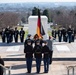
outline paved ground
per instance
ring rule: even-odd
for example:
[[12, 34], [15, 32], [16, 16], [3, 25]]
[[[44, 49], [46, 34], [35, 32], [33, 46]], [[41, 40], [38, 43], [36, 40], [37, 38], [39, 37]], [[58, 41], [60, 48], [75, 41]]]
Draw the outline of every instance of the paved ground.
[[[72, 62], [65, 61], [67, 62], [56, 61], [58, 62], [54, 61], [53, 61], [52, 65], [49, 66], [49, 72], [48, 73], [44, 73], [43, 62], [42, 62], [41, 66], [41, 70], [39, 74], [40, 75], [51, 75], [49, 74], [54, 75], [67, 75], [67, 68], [65, 67], [69, 66], [66, 64], [69, 63], [69, 65], [75, 65], [76, 63], [76, 62], [70, 63]], [[36, 66], [34, 61], [33, 60], [32, 70], [31, 74], [27, 74], [27, 71], [25, 62], [23, 61], [19, 62], [21, 61], [16, 61], [18, 62], [8, 62], [14, 64], [12, 66], [12, 70], [11, 71], [12, 75], [39, 75], [37, 74], [36, 73], [36, 67], [34, 66]], [[6, 64], [8, 63], [7, 61]], [[64, 65], [64, 63], [65, 63], [65, 64]]]
[[[61, 42], [62, 43], [57, 42], [53, 42], [53, 58], [62, 58], [60, 59], [65, 58], [69, 58], [67, 59], [71, 58], [74, 59], [72, 58], [76, 58], [76, 39], [74, 43], [70, 43], [69, 45], [69, 43]], [[4, 44], [0, 42], [0, 54], [2, 57], [3, 58], [24, 58], [25, 57], [23, 51], [24, 47], [22, 43], [17, 43], [5, 44], [7, 43]], [[43, 61], [41, 65], [41, 70], [39, 75], [51, 75], [49, 74], [54, 75], [67, 75], [67, 68], [65, 67], [74, 65], [75, 66], [76, 65], [76, 61], [69, 60], [68, 62], [68, 60], [64, 61], [65, 60], [62, 60], [58, 61], [53, 61], [49, 68], [49, 73], [46, 74], [42, 72], [44, 72], [43, 65]], [[30, 74], [25, 73], [27, 72], [26, 67], [26, 62], [24, 61], [5, 61], [5, 65], [8, 66], [12, 66], [11, 74], [14, 75], [30, 75]], [[31, 75], [35, 75], [36, 75], [36, 66], [35, 68], [36, 64], [34, 60], [33, 62], [32, 68], [32, 72]]]

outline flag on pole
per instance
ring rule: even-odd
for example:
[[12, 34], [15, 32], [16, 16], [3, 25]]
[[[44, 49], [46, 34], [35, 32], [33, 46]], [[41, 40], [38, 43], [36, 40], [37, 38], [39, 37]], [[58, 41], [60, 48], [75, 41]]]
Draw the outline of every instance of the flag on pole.
[[45, 35], [45, 32], [43, 27], [41, 23], [40, 10], [38, 8], [38, 15], [37, 28], [37, 33], [40, 39], [43, 35]]

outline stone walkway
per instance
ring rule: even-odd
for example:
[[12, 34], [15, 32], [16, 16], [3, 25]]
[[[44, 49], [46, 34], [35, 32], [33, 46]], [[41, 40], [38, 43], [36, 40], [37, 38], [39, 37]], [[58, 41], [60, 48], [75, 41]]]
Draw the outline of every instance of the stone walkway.
[[[32, 70], [31, 74], [28, 74], [27, 71], [26, 66], [26, 62], [24, 61], [19, 61], [15, 62], [16, 61], [12, 62], [5, 62], [6, 66], [8, 63], [13, 65], [10, 66], [12, 66], [11, 73], [12, 75], [67, 75], [67, 66], [72, 66], [76, 65], [76, 61], [73, 62], [69, 61], [64, 62], [66, 61], [53, 61], [51, 65], [49, 67], [49, 72], [48, 73], [44, 73], [44, 68], [43, 63], [42, 61], [40, 73], [38, 74], [36, 72], [36, 65], [35, 61], [33, 61]], [[75, 67], [75, 69], [76, 69], [76, 68]], [[75, 71], [75, 73], [76, 73], [76, 72]], [[71, 75], [71, 74], [70, 73], [70, 75]]]

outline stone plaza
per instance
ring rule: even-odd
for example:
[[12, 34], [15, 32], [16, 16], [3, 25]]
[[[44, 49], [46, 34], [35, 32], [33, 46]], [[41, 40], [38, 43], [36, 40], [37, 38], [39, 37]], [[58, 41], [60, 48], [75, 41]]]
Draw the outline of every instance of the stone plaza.
[[[64, 75], [68, 75], [68, 68], [67, 70], [68, 66], [75, 66], [76, 64], [76, 39], [75, 42], [69, 43], [71, 44], [64, 42], [55, 42], [54, 40], [53, 45], [53, 61], [51, 65], [49, 67], [49, 71], [48, 73], [44, 73], [43, 62], [43, 60], [41, 64], [41, 69], [39, 75]], [[24, 52], [24, 45], [21, 43], [11, 43], [9, 44], [3, 43], [2, 44], [0, 40], [0, 54], [4, 60], [5, 62], [5, 66], [8, 67], [6, 66], [11, 66], [11, 75], [37, 75], [39, 74], [36, 74], [36, 65], [35, 61], [33, 61], [32, 68], [32, 73], [30, 74], [28, 74], [26, 68], [26, 64]], [[73, 75], [72, 72], [72, 68], [70, 72], [72, 73], [69, 75]], [[76, 74], [76, 71], [75, 73], [74, 75]]]

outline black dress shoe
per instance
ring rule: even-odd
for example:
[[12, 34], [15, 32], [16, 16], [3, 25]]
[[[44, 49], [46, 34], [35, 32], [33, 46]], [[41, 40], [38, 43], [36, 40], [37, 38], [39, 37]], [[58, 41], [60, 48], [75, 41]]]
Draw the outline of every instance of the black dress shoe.
[[40, 72], [35, 72], [38, 73]]
[[47, 71], [43, 73], [49, 73]]
[[25, 72], [28, 73], [32, 73], [30, 72]]

